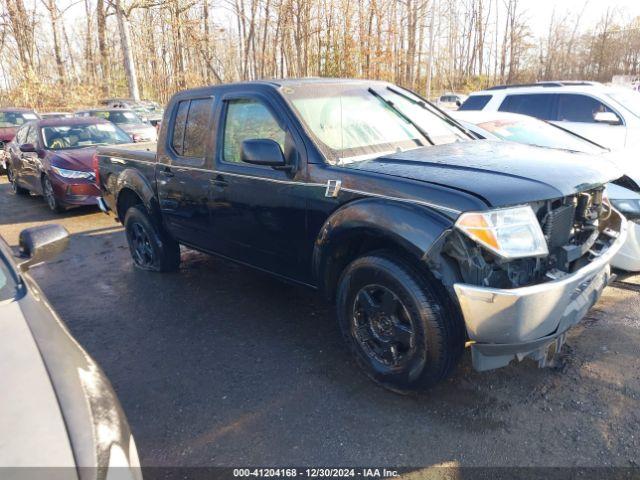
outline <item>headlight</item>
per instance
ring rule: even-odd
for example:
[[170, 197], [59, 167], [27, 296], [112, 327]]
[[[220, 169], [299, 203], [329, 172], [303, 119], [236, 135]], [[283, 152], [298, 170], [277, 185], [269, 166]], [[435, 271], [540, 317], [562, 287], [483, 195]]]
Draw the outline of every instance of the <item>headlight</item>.
[[473, 240], [491, 251], [504, 258], [517, 258], [535, 256], [543, 256], [548, 254], [548, 248], [537, 218], [530, 206], [522, 206], [509, 208], [493, 210], [485, 212], [473, 212], [463, 213], [458, 219], [455, 226]]
[[635, 219], [640, 218], [640, 199], [613, 199], [609, 198], [610, 203], [620, 212], [624, 215], [629, 219]]
[[65, 169], [57, 167], [52, 166], [51, 169], [58, 175], [66, 178], [79, 179], [93, 179], [94, 177], [93, 172], [81, 171]]

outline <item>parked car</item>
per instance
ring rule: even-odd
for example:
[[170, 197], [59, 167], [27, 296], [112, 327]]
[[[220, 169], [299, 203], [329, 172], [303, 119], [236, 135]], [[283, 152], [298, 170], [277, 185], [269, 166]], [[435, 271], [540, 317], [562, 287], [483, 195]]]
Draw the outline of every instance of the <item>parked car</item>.
[[430, 386], [450, 374], [468, 342], [476, 370], [488, 370], [504, 366], [514, 359], [532, 358], [542, 364], [563, 343], [567, 330], [586, 314], [610, 279], [609, 262], [626, 238], [626, 220], [603, 201], [604, 184], [620, 176], [614, 166], [580, 154], [494, 141], [474, 141], [462, 126], [417, 95], [389, 83], [361, 80], [303, 79], [222, 85], [179, 92], [170, 100], [156, 149], [99, 147], [96, 159], [101, 209], [113, 212], [124, 225], [134, 264], [143, 270], [174, 271], [180, 264], [180, 244], [236, 261], [319, 290], [336, 302], [337, 316], [343, 334], [358, 363], [371, 378], [395, 391]]
[[533, 84], [525, 84], [493, 87], [470, 95], [459, 110], [505, 111], [531, 116], [557, 124], [603, 146], [615, 150], [623, 148], [636, 148], [640, 146], [640, 94], [626, 88], [604, 85], [592, 82], [541, 82]]
[[6, 144], [12, 140], [15, 135], [18, 128], [25, 123], [29, 121], [38, 119], [39, 117], [33, 110], [21, 108], [5, 108], [0, 110], [0, 174], [6, 170], [6, 162], [5, 158], [6, 154], [5, 148]]
[[28, 122], [19, 129], [13, 141], [8, 145], [9, 157], [7, 164], [8, 177], [14, 192], [21, 195], [27, 195], [31, 192], [42, 195], [52, 211], [59, 212], [72, 207], [86, 205], [95, 205], [99, 191], [96, 186], [92, 161], [97, 145], [131, 143], [130, 137], [122, 130], [110, 122], [97, 118], [55, 118]]
[[157, 141], [157, 132], [155, 127], [144, 121], [132, 110], [116, 108], [98, 109], [85, 110], [76, 112], [76, 116], [81, 117], [95, 117], [104, 119], [112, 122], [129, 134], [134, 142], [153, 142]]
[[448, 110], [457, 110], [467, 98], [464, 94], [448, 93], [444, 93], [446, 94], [439, 96], [435, 104], [440, 108]]
[[143, 121], [151, 124], [155, 127], [158, 127], [162, 119], [164, 111], [158, 103], [146, 100], [136, 101], [132, 99], [120, 98], [114, 98], [101, 101], [101, 104], [111, 108], [120, 108], [133, 110]]
[[[614, 161], [627, 176], [613, 182], [619, 184], [607, 186], [607, 195], [614, 206], [630, 221], [627, 239], [620, 251], [612, 258], [611, 266], [628, 271], [640, 271], [640, 202], [635, 201], [640, 198], [638, 184], [640, 180], [639, 169], [630, 170], [624, 168], [625, 164], [637, 162], [635, 155], [622, 163], [619, 153], [612, 156], [609, 150], [553, 124], [522, 115], [503, 112], [459, 111], [451, 114], [476, 135], [483, 139], [503, 140], [550, 148], [555, 148], [592, 154], [594, 161], [602, 161], [602, 158]], [[631, 186], [633, 191], [622, 186]]]
[[[87, 479], [114, 478], [142, 479], [136, 446], [125, 415], [109, 381], [96, 363], [71, 335], [29, 273], [30, 266], [55, 258], [68, 244], [68, 232], [58, 225], [45, 225], [24, 230], [20, 233], [20, 251], [14, 253], [0, 237], [0, 376], [2, 383], [0, 402], [0, 466], [10, 478], [25, 478], [37, 475], [31, 470], [10, 470], [25, 467], [69, 467], [74, 478]], [[39, 469], [40, 475], [69, 478], [66, 474], [50, 475]]]
[[73, 118], [74, 114], [70, 112], [44, 112], [39, 114], [41, 119], [58, 118]]

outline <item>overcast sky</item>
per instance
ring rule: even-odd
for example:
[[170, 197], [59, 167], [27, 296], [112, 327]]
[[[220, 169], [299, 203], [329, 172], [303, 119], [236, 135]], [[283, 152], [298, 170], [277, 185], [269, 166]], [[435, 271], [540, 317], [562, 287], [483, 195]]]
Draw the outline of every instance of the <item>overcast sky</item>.
[[555, 6], [557, 14], [556, 18], [561, 17], [564, 12], [573, 12], [577, 14], [584, 8], [584, 12], [581, 22], [581, 29], [593, 27], [597, 23], [608, 8], [614, 8], [623, 10], [631, 16], [640, 16], [640, 0], [563, 0], [559, 1], [549, 0], [520, 0], [523, 9], [527, 10], [527, 17], [530, 21], [530, 27], [533, 33], [537, 36], [542, 36], [546, 35], [549, 24], [549, 20]]

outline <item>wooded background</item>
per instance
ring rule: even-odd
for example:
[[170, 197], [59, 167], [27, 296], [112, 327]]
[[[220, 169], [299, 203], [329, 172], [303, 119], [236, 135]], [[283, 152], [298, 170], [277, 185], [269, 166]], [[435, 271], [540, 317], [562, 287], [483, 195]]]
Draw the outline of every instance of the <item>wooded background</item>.
[[140, 97], [164, 102], [177, 90], [198, 85], [263, 78], [312, 76], [363, 77], [389, 80], [431, 96], [446, 91], [468, 91], [496, 84], [551, 79], [583, 79], [610, 81], [613, 74], [640, 74], [640, 17], [631, 18], [626, 12], [604, 7], [600, 21], [591, 25], [584, 24], [583, 12], [548, 12], [548, 32], [543, 36], [531, 34], [528, 12], [519, 0], [0, 0], [0, 104], [49, 108], [64, 108], [95, 104], [98, 99], [109, 96], [128, 96], [137, 89]]

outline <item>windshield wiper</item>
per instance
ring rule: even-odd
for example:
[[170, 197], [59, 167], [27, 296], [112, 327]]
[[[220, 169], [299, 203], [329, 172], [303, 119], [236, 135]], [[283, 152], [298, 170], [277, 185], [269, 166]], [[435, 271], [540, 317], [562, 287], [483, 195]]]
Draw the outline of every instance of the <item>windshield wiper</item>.
[[[468, 135], [476, 139], [476, 136], [472, 132], [459, 122], [449, 116], [448, 114], [438, 107], [430, 102], [421, 100], [417, 100], [391, 87], [387, 86], [386, 88], [393, 93], [422, 108], [433, 113], [433, 110], [440, 114], [441, 118], [451, 125], [461, 130]], [[423, 98], [414, 92], [411, 92], [419, 98]]]
[[372, 88], [368, 88], [369, 93], [373, 95], [389, 107], [402, 118], [416, 129], [431, 145], [435, 145], [435, 142], [431, 138], [428, 133], [424, 130], [414, 121], [395, 106], [394, 102], [386, 99]]

